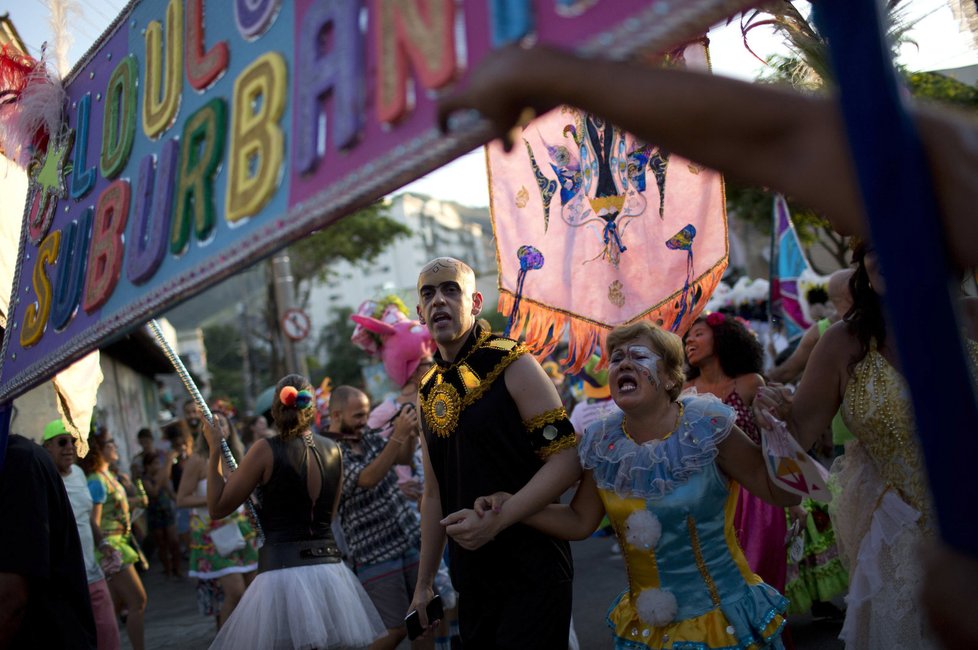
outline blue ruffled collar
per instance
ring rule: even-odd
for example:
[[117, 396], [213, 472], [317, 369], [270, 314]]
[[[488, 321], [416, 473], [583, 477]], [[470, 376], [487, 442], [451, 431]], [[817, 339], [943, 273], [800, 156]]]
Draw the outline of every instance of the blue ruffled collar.
[[622, 426], [623, 414], [617, 413], [588, 427], [578, 447], [582, 467], [592, 470], [597, 486], [602, 489], [612, 490], [621, 496], [660, 499], [687, 480], [692, 475], [713, 462], [718, 454], [717, 446], [730, 434], [736, 418], [735, 411], [712, 395], [692, 395], [679, 398], [680, 404], [684, 407], [677, 429], [666, 438], [639, 444], [626, 435]]

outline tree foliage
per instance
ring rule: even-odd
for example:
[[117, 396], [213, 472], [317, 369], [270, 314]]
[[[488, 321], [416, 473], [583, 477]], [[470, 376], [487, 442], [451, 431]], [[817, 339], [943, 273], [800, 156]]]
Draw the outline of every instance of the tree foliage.
[[[410, 229], [389, 217], [387, 204], [376, 202], [296, 242], [287, 249], [296, 295], [296, 305], [301, 309], [307, 308], [312, 281], [327, 281], [338, 262], [345, 261], [355, 265], [365, 265], [375, 260], [378, 255], [394, 241], [410, 234]], [[275, 377], [286, 374], [282, 335], [278, 309], [275, 298], [274, 275], [270, 270], [268, 274], [267, 298], [264, 316], [267, 332], [267, 341], [271, 348], [271, 364]]]
[[205, 327], [203, 331], [205, 345], [208, 357], [208, 369], [211, 374], [211, 385], [215, 397], [224, 397], [230, 400], [239, 411], [244, 412], [246, 403], [246, 392], [250, 391], [254, 398], [254, 391], [274, 381], [270, 372], [268, 347], [252, 339], [249, 346], [250, 387], [246, 387], [242, 354], [241, 330], [236, 324], [218, 324]]
[[411, 233], [407, 227], [388, 216], [388, 207], [382, 202], [377, 202], [336, 222], [325, 228], [312, 234], [289, 247], [288, 252], [291, 259], [293, 277], [298, 285], [308, 280], [328, 281], [332, 268], [338, 261], [345, 261], [355, 265], [365, 265], [371, 262], [394, 241]]
[[[741, 25], [749, 48], [749, 32], [760, 27], [771, 28], [782, 36], [790, 52], [788, 56], [774, 55], [767, 59], [768, 67], [759, 77], [758, 82], [787, 85], [804, 92], [821, 92], [833, 84], [827, 44], [808, 19], [788, 0], [780, 0], [746, 15]], [[846, 265], [848, 248], [846, 238], [835, 232], [824, 217], [807, 207], [793, 202], [791, 197], [786, 197], [800, 242], [811, 262], [813, 247], [823, 247], [841, 267]], [[938, 73], [901, 71], [910, 92], [916, 97], [973, 110], [978, 109], [978, 90]], [[728, 181], [726, 191], [728, 212], [746, 220], [765, 234], [770, 234], [772, 226], [772, 193], [765, 189], [738, 185]], [[905, 17], [904, 8], [908, 4], [900, 0], [888, 0], [887, 5], [887, 38], [895, 55], [898, 46], [911, 41], [910, 32], [914, 24]], [[833, 270], [816, 268], [817, 272], [824, 273]]]
[[317, 386], [325, 376], [331, 377], [332, 386], [350, 385], [362, 388], [364, 383], [362, 369], [370, 360], [369, 356], [350, 341], [355, 326], [349, 316], [354, 312], [349, 307], [336, 310], [334, 320], [322, 328], [319, 334], [317, 352], [326, 358], [326, 362], [317, 373], [310, 371]]
[[905, 72], [904, 77], [910, 91], [915, 98], [935, 101], [939, 103], [970, 111], [978, 111], [978, 88], [973, 87], [942, 74], [934, 72]]

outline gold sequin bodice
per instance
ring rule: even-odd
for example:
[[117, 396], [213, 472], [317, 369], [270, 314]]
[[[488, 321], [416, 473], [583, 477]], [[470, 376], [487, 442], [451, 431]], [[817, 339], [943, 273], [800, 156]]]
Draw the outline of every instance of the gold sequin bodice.
[[[855, 367], [854, 372], [846, 387], [842, 406], [843, 420], [872, 459], [879, 474], [888, 486], [898, 491], [905, 501], [924, 515], [922, 522], [925, 526], [931, 512], [931, 502], [921, 449], [916, 436], [909, 391], [904, 378], [886, 360], [878, 350], [874, 341], [866, 355]], [[968, 340], [969, 356], [973, 369], [978, 361], [978, 344]]]

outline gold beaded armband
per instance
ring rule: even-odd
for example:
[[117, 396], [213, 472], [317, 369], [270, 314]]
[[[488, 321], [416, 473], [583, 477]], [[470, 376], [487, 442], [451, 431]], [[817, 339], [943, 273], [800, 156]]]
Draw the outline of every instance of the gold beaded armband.
[[531, 445], [538, 456], [543, 460], [564, 449], [576, 447], [577, 441], [573, 427], [564, 408], [560, 407], [543, 413], [524, 421]]

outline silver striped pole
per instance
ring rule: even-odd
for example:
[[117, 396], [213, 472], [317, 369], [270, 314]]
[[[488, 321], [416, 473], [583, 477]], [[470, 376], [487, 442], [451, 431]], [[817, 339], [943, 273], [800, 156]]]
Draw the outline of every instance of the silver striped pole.
[[[151, 319], [148, 324], [153, 336], [176, 371], [180, 379], [210, 425], [214, 427], [214, 416], [194, 382], [182, 361], [166, 340], [156, 319]], [[244, 501], [250, 517], [255, 527], [259, 540], [259, 545], [263, 545], [265, 537], [253, 502], [250, 497]], [[222, 435], [221, 442], [221, 450], [223, 459], [232, 472], [237, 469], [237, 464], [226, 440]]]

